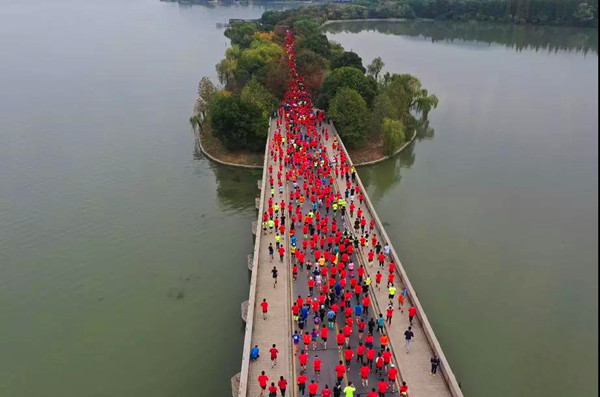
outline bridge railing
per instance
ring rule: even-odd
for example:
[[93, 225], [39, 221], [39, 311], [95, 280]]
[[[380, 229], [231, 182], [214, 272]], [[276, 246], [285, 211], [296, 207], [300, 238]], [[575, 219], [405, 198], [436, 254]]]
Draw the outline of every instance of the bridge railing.
[[[433, 352], [438, 355], [440, 362], [439, 366], [446, 382], [449, 390], [453, 397], [464, 397], [462, 392], [446, 358], [439, 342], [432, 328], [414, 289], [396, 252], [391, 243], [391, 241], [384, 228], [371, 202], [359, 176], [357, 172], [356, 181], [364, 195], [366, 205], [374, 221], [380, 236], [390, 245], [390, 253], [396, 265], [396, 273], [407, 290], [407, 296], [417, 309], [416, 315], [422, 325], [424, 333]], [[352, 161], [333, 123], [329, 123], [342, 148], [346, 154], [349, 164], [353, 166]]]
[[258, 220], [256, 223], [254, 253], [252, 263], [252, 269], [250, 284], [248, 306], [247, 319], [245, 327], [245, 331], [242, 355], [242, 363], [240, 375], [240, 381], [238, 393], [238, 397], [246, 397], [248, 392], [249, 370], [251, 345], [252, 337], [255, 302], [256, 302], [256, 289], [258, 273], [258, 266], [260, 243], [262, 234], [260, 229], [262, 216], [264, 209], [264, 195], [267, 178], [265, 174], [267, 170], [268, 154], [268, 147], [271, 134], [271, 119], [269, 116], [269, 125], [267, 138], [265, 146], [265, 152], [263, 166], [263, 174], [261, 182], [260, 197], [260, 201], [258, 211]]

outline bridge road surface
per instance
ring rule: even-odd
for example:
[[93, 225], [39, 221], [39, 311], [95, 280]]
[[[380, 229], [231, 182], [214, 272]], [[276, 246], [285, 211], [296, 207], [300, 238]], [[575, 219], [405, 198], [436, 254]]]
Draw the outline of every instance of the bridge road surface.
[[[336, 339], [336, 335], [345, 324], [345, 317], [340, 311], [336, 317], [336, 327], [328, 333], [327, 349], [324, 350], [319, 336], [316, 350], [309, 346], [308, 353], [309, 357], [306, 374], [308, 379], [307, 385], [313, 378], [319, 385], [319, 393], [327, 384], [331, 390], [338, 380], [334, 369], [341, 359], [345, 363], [343, 356], [338, 351]], [[362, 386], [358, 370], [362, 366], [354, 356], [346, 376], [342, 382], [344, 388], [350, 380], [356, 388], [355, 396], [365, 396], [372, 388], [376, 388], [380, 377], [376, 373], [374, 364], [369, 377], [369, 386]], [[298, 279], [293, 283], [294, 299], [299, 295], [304, 299], [308, 296], [309, 290], [307, 282], [310, 277], [305, 267], [299, 270]], [[348, 221], [343, 219], [339, 210], [335, 212], [331, 209], [327, 215], [324, 206], [318, 209], [322, 217], [326, 215], [331, 219], [336, 218], [338, 225], [338, 230], [344, 231], [344, 223], [350, 228]], [[297, 249], [302, 249], [303, 236], [302, 231], [303, 222], [298, 221], [295, 225], [297, 240]], [[356, 355], [356, 348], [359, 342], [357, 327], [355, 322], [350, 340], [350, 346]], [[322, 361], [322, 369], [318, 380], [315, 376], [312, 363], [317, 354]], [[312, 308], [309, 313], [304, 331], [312, 332], [314, 318]], [[312, 203], [307, 199], [301, 208], [304, 217], [312, 208]], [[372, 303], [367, 316], [364, 312], [361, 317], [367, 322], [374, 316], [374, 304]], [[306, 262], [314, 263], [316, 260], [309, 246], [306, 252]], [[379, 334], [375, 328], [374, 335], [374, 347], [376, 351], [380, 351]], [[393, 393], [389, 387], [386, 396], [399, 396], [397, 383]], [[358, 261], [355, 253], [353, 253], [350, 260], [355, 263], [355, 275], [358, 268]], [[287, 192], [294, 191], [293, 182], [287, 181]], [[295, 356], [296, 363], [295, 367], [297, 376], [301, 368]], [[352, 290], [351, 307], [357, 303]], [[298, 184], [302, 186], [304, 180], [301, 176], [298, 180]], [[294, 330], [298, 330], [302, 335], [302, 331], [294, 322]], [[346, 278], [348, 290], [350, 289], [349, 274]], [[319, 295], [317, 286], [315, 286], [314, 298]], [[320, 326], [327, 326], [326, 316]], [[383, 377], [387, 382], [387, 372], [384, 371]], [[304, 345], [301, 340], [300, 347], [300, 352]], [[364, 335], [368, 334], [368, 327]], [[360, 299], [365, 295], [361, 294]], [[327, 282], [326, 278], [323, 282]]]
[[[260, 389], [257, 379], [263, 370], [269, 378], [269, 383], [274, 382], [276, 386], [280, 376], [288, 380], [288, 390], [292, 390], [295, 384], [295, 379], [292, 375], [292, 361], [293, 353], [291, 339], [291, 288], [290, 284], [291, 274], [289, 263], [289, 251], [286, 247], [284, 263], [279, 262], [279, 255], [275, 252], [275, 258], [271, 263], [268, 251], [269, 242], [275, 247], [274, 233], [262, 234], [262, 213], [258, 213], [257, 240], [260, 232], [260, 245], [254, 255], [258, 255], [258, 262], [253, 272], [257, 272], [256, 283], [256, 293], [252, 325], [251, 346], [258, 345], [260, 350], [260, 357], [254, 362], [250, 361], [248, 368], [247, 391], [246, 396], [253, 397], [260, 396]], [[263, 180], [268, 180], [268, 166], [273, 164], [273, 173], [277, 169], [278, 165], [269, 154], [268, 149], [264, 155], [268, 157], [267, 166], [263, 171]], [[270, 187], [268, 183], [263, 183], [264, 188], [259, 192], [266, 210], [268, 200], [270, 196]], [[279, 351], [277, 365], [272, 369], [269, 350], [274, 343]], [[265, 297], [269, 303], [267, 320], [264, 320], [260, 304]], [[271, 270], [275, 265], [278, 270], [278, 280], [276, 288], [273, 287], [273, 280]], [[269, 143], [276, 128], [276, 120], [272, 120], [267, 139]], [[285, 197], [286, 191], [280, 196], [277, 188], [273, 200], [278, 202]], [[264, 396], [269, 395], [266, 390]]]
[[[408, 383], [410, 397], [453, 396], [441, 372], [443, 369], [439, 366], [436, 377], [430, 374], [430, 360], [433, 355], [433, 351], [424, 333], [423, 327], [416, 315], [413, 320], [412, 329], [414, 336], [410, 346], [410, 353], [406, 353], [404, 333], [409, 326], [408, 309], [413, 303], [407, 297], [404, 303], [404, 313], [399, 311], [397, 297], [405, 287], [398, 271], [399, 264], [397, 262], [394, 283], [397, 289], [393, 304], [394, 310], [391, 327], [386, 324], [386, 328], [402, 380]], [[389, 302], [388, 291], [386, 287], [388, 272], [389, 257], [385, 259], [384, 267], [380, 268], [376, 257], [371, 268], [368, 264], [367, 254], [371, 245], [370, 234], [366, 248], [357, 250], [360, 260], [373, 281], [371, 289], [374, 293], [385, 318], [385, 309]], [[329, 131], [330, 138], [326, 145], [329, 158], [336, 155], [339, 162], [339, 153], [345, 149], [341, 146], [335, 152], [332, 146], [333, 138], [337, 134], [331, 124], [322, 123]], [[367, 220], [367, 230], [370, 221], [373, 217], [366, 204], [361, 205], [356, 197], [354, 218], [350, 218], [349, 210], [346, 215], [353, 225], [359, 207], [363, 210], [363, 215]], [[341, 173], [337, 179], [338, 190], [343, 194], [346, 187], [345, 177]], [[383, 275], [380, 291], [375, 286], [375, 275], [378, 269]], [[376, 224], [374, 230], [383, 248], [386, 242], [381, 240], [383, 235]], [[359, 183], [360, 179], [357, 172], [355, 185]], [[392, 250], [391, 242], [387, 241]], [[359, 264], [355, 262], [355, 269]], [[366, 198], [367, 193], [363, 191]]]

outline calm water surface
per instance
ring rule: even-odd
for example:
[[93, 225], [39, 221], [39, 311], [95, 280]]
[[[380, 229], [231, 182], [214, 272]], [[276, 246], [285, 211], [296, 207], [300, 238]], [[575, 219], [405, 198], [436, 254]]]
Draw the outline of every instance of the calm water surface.
[[[0, 121], [0, 352], [0, 396], [229, 396], [229, 377], [239, 370], [242, 332], [239, 303], [247, 298], [246, 254], [253, 248], [250, 230], [258, 173], [218, 167], [194, 155], [188, 120], [199, 76], [212, 74], [228, 43], [215, 24], [231, 18], [257, 18], [266, 8], [260, 5], [221, 7], [184, 6], [152, 0], [85, 2], [70, 0], [21, 2], [8, 0], [0, 6]], [[576, 395], [594, 395], [597, 388], [596, 368], [597, 252], [596, 240], [597, 48], [591, 39], [574, 38], [576, 50], [565, 52], [562, 34], [549, 34], [558, 52], [525, 48], [517, 52], [502, 33], [490, 42], [463, 42], [452, 32], [453, 44], [428, 37], [387, 35], [372, 30], [358, 34], [342, 33], [333, 37], [369, 59], [382, 54], [388, 70], [415, 73], [441, 98], [441, 107], [432, 114], [431, 128], [414, 148], [394, 161], [361, 171], [417, 288], [445, 350], [468, 395], [512, 395], [540, 395], [560, 385]]]
[[381, 55], [387, 71], [414, 74], [440, 99], [440, 107], [431, 113], [429, 131], [420, 131], [418, 143], [396, 159], [359, 171], [381, 218], [389, 223], [388, 230], [466, 396], [549, 396], [560, 390], [571, 396], [598, 396], [597, 359], [598, 283], [598, 181], [598, 79], [597, 30], [518, 27], [484, 24], [362, 22], [329, 25], [330, 38], [359, 53], [367, 63]]

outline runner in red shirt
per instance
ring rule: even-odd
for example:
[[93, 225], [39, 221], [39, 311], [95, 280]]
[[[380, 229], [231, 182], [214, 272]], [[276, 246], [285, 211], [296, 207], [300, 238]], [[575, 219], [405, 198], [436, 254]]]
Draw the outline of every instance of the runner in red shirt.
[[323, 344], [323, 349], [326, 350], [328, 334], [329, 329], [325, 326], [323, 326], [320, 331], [322, 344]]
[[277, 387], [276, 387], [274, 382], [273, 381], [269, 387], [268, 386], [269, 397], [277, 397]]
[[318, 389], [318, 384], [314, 381], [316, 380], [311, 380], [311, 382], [308, 386], [309, 396], [312, 397], [316, 396]]
[[365, 365], [364, 365], [360, 368], [359, 373], [360, 371], [361, 381], [363, 386], [368, 386], [368, 377], [371, 371], [369, 367]]
[[264, 320], [268, 319], [267, 318], [268, 307], [268, 303], [266, 299], [263, 299], [263, 300], [260, 305], [262, 309], [263, 317]]
[[407, 386], [406, 382], [402, 382], [402, 384], [399, 389], [400, 394], [403, 396], [407, 396], [408, 394], [408, 384]]
[[337, 378], [337, 382], [340, 383], [342, 380], [346, 372], [346, 368], [341, 360], [339, 363], [334, 369], [336, 373]]
[[411, 306], [408, 310], [408, 313], [410, 325], [412, 325], [413, 319], [415, 315], [417, 310], [415, 306]]
[[273, 367], [275, 367], [277, 364], [278, 349], [276, 348], [276, 344], [273, 344], [271, 349], [269, 351], [271, 356], [272, 366]]
[[373, 349], [372, 347], [368, 350], [367, 351], [367, 364], [369, 364], [369, 368], [373, 369], [373, 361], [375, 358], [375, 349]]
[[321, 396], [324, 397], [331, 397], [332, 395], [332, 390], [328, 388], [328, 385], [325, 385], [325, 388], [321, 390]]
[[354, 351], [352, 349], [348, 348], [344, 351], [344, 356], [346, 364], [346, 367], [349, 369], [351, 361], [354, 355]]
[[257, 379], [261, 389], [260, 396], [263, 396], [266, 389], [269, 378], [265, 373], [264, 371], [261, 371], [261, 375], [259, 375]]
[[376, 286], [378, 290], [380, 290], [380, 286], [383, 275], [378, 271], [377, 272], [375, 276]]
[[390, 368], [388, 371], [388, 379], [390, 386], [392, 392], [393, 392], [395, 388], [394, 386], [396, 382], [396, 378], [398, 374], [398, 370], [395, 367], [393, 363], [392, 365], [391, 363]]
[[315, 358], [313, 361], [313, 366], [315, 375], [318, 380], [321, 371], [322, 365], [322, 361], [317, 354], [316, 356], [315, 354]]
[[367, 395], [367, 397], [378, 397], [379, 395], [376, 390], [376, 388], [372, 388], [370, 392]]
[[379, 397], [384, 397], [388, 387], [388, 383], [384, 380], [382, 379], [378, 382], [378, 386], [377, 388], [379, 395]]
[[342, 330], [341, 329], [337, 335], [336, 334], [336, 339], [338, 347], [339, 352], [341, 353], [343, 349], [343, 347], [345, 343], [345, 336]]
[[302, 350], [299, 356], [298, 355], [299, 361], [299, 363], [303, 371], [307, 370], [306, 369], [308, 359], [308, 355], [306, 352], [306, 350]]
[[280, 380], [278, 382], [278, 386], [281, 392], [282, 397], [285, 397], [285, 395], [287, 387], [287, 380], [282, 376], [280, 376]]
[[299, 377], [298, 375], [297, 382], [300, 393], [301, 391], [302, 395], [304, 395], [306, 386], [306, 382], [308, 379], [306, 375], [304, 375], [304, 371], [301, 371]]

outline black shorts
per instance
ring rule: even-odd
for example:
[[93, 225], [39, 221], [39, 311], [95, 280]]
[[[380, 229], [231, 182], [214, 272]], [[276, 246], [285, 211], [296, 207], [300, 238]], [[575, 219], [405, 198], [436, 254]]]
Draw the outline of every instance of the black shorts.
[[326, 342], [327, 341], [327, 337], [323, 337], [321, 338], [323, 342]]
[[266, 390], [266, 385], [264, 386], [259, 386], [264, 390]]

